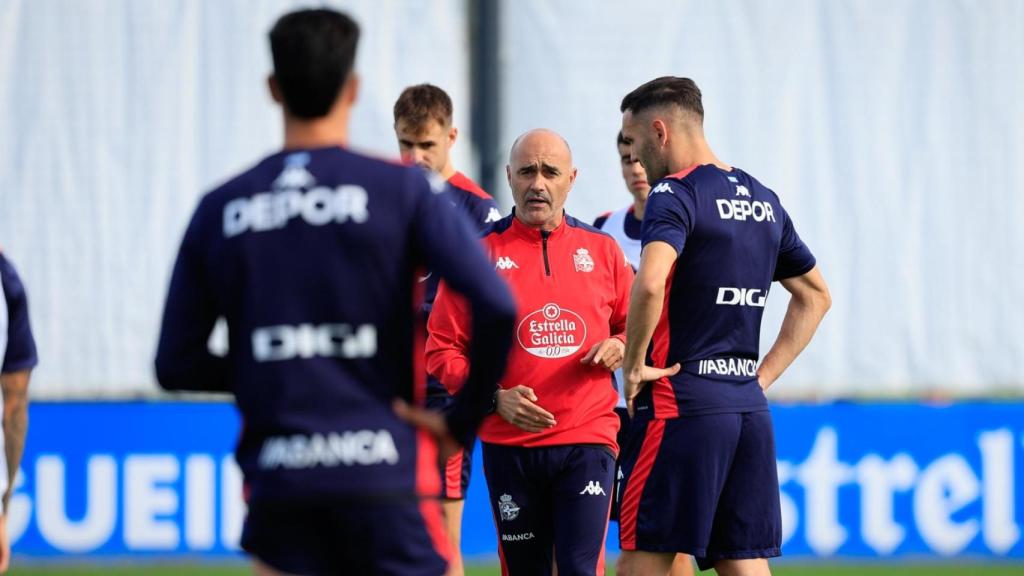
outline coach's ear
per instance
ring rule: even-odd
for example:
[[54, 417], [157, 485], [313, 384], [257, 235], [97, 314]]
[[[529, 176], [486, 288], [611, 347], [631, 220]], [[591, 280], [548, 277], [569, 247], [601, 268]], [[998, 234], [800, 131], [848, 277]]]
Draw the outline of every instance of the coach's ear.
[[279, 104], [283, 104], [283, 98], [277, 81], [275, 75], [272, 73], [267, 76], [267, 84], [272, 97], [275, 102]]

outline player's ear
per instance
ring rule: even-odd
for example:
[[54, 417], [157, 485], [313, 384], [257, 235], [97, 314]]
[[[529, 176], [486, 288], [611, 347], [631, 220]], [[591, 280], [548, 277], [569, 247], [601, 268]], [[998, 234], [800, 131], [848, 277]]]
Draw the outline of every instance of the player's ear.
[[512, 174], [510, 165], [506, 165], [506, 172], [507, 180], [511, 189], [512, 186], [512, 181], [511, 176]]
[[267, 76], [267, 85], [273, 100], [279, 104], [283, 104], [283, 97], [281, 93], [280, 87], [276, 79], [276, 76], [272, 73]]
[[448, 133], [449, 147], [453, 145], [456, 141], [458, 136], [458, 129], [452, 125]]
[[663, 147], [668, 143], [669, 137], [667, 126], [663, 120], [659, 118], [652, 120], [652, 126], [657, 136], [660, 147]]
[[351, 71], [342, 88], [342, 96], [343, 102], [349, 106], [353, 105], [357, 99], [360, 81], [359, 75], [355, 71]]
[[572, 187], [577, 177], [578, 169], [574, 166], [569, 174], [569, 182], [570, 188]]

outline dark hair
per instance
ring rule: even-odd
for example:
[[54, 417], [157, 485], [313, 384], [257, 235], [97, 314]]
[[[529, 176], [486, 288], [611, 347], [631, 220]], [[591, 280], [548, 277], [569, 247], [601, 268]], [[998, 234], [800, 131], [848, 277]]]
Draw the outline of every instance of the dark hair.
[[618, 132], [617, 139], [617, 146], [619, 145], [630, 146], [630, 143], [626, 141], [621, 130]]
[[665, 76], [650, 81], [638, 87], [623, 98], [620, 108], [620, 112], [631, 111], [634, 115], [651, 108], [666, 105], [675, 105], [686, 111], [694, 114], [702, 120], [704, 116], [700, 90], [692, 79], [669, 76]]
[[442, 89], [429, 83], [425, 83], [406, 88], [400, 95], [393, 108], [394, 120], [396, 125], [401, 121], [415, 127], [422, 127], [431, 119], [435, 120], [442, 126], [451, 125], [453, 105], [449, 95]]
[[336, 99], [341, 88], [352, 71], [359, 35], [359, 26], [345, 14], [329, 9], [311, 9], [292, 12], [281, 17], [270, 31], [269, 36], [274, 67], [274, 75], [286, 108], [294, 116], [306, 119], [319, 118], [328, 114]]

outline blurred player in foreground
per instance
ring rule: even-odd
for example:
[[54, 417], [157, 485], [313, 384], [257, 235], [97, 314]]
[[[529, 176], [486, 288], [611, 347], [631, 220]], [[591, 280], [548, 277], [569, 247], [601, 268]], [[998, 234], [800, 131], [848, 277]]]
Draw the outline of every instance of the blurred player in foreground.
[[[613, 411], [616, 397], [610, 372], [621, 364], [629, 288], [634, 274], [612, 238], [564, 214], [563, 206], [576, 177], [570, 149], [562, 137], [548, 130], [535, 130], [518, 137], [512, 149], [506, 172], [515, 202], [514, 213], [494, 224], [482, 239], [499, 273], [511, 286], [519, 305], [516, 340], [509, 358], [509, 370], [495, 396], [495, 414], [486, 419], [480, 430], [485, 474], [497, 530], [503, 574], [531, 576], [551, 574], [553, 558], [560, 576], [603, 573], [604, 544], [614, 479], [618, 418]], [[451, 390], [457, 390], [467, 370], [466, 350], [471, 340], [466, 308], [442, 285], [428, 325], [427, 366]]]
[[[349, 118], [359, 82], [352, 70], [359, 32], [356, 23], [341, 13], [321, 8], [284, 15], [269, 32], [274, 71], [269, 81], [273, 98], [283, 106], [285, 147], [203, 197], [187, 229], [172, 276], [156, 360], [157, 379], [165, 389], [233, 392], [244, 423], [235, 455], [244, 475], [248, 507], [241, 546], [254, 556], [256, 573], [438, 575], [445, 572], [451, 547], [443, 530], [434, 465], [438, 456], [433, 436], [402, 419], [426, 425], [438, 436], [466, 441], [483, 417], [505, 364], [514, 309], [512, 298], [460, 218], [452, 218], [442, 190], [433, 190], [421, 170], [376, 160], [346, 150]], [[425, 398], [417, 290], [417, 280], [427, 266], [471, 301], [475, 334], [470, 381], [445, 418], [420, 408]], [[229, 355], [215, 358], [206, 345], [216, 318], [225, 318], [229, 334]]]
[[13, 265], [0, 252], [0, 387], [2, 391], [3, 415], [2, 427], [4, 454], [0, 476], [2, 484], [2, 515], [0, 519], [0, 573], [6, 572], [10, 564], [11, 549], [7, 523], [10, 503], [26, 439], [28, 424], [28, 388], [31, 370], [38, 364], [36, 348], [30, 325], [27, 295], [23, 285]]
[[[650, 188], [646, 172], [640, 162], [632, 157], [631, 148], [624, 140], [621, 131], [617, 134], [616, 145], [622, 178], [633, 200], [629, 205], [618, 210], [601, 215], [594, 221], [594, 226], [612, 236], [622, 249], [631, 266], [636, 270], [639, 266], [641, 254], [641, 228]], [[620, 419], [620, 428], [617, 438], [620, 450], [628, 444], [629, 420], [624, 391], [624, 380], [621, 368], [614, 373], [618, 384], [619, 400], [615, 410]], [[678, 554], [669, 573], [672, 576], [693, 576], [694, 570], [688, 554]], [[612, 520], [619, 520], [619, 506], [621, 502], [621, 469], [618, 469], [616, 481], [616, 491], [613, 497]]]
[[[764, 393], [809, 342], [830, 305], [830, 295], [812, 254], [802, 242], [776, 194], [749, 175], [718, 160], [704, 138], [701, 92], [690, 78], [663, 77], [644, 84], [626, 96], [621, 104], [623, 137], [653, 183], [643, 219], [643, 252], [631, 299], [624, 366], [626, 397], [635, 421], [623, 459], [624, 483], [620, 517], [620, 575], [666, 574], [676, 552], [693, 554], [702, 570], [713, 566], [720, 575], [769, 575], [768, 558], [780, 555], [781, 518], [772, 421]], [[778, 281], [792, 295], [780, 334], [759, 366], [759, 325], [771, 282]], [[653, 367], [645, 365], [645, 354], [653, 336]]]
[[[449, 199], [461, 214], [466, 215], [477, 230], [483, 230], [489, 222], [500, 220], [500, 212], [492, 197], [471, 180], [453, 167], [450, 152], [459, 134], [452, 122], [453, 114], [451, 98], [439, 87], [426, 83], [405, 88], [394, 105], [394, 126], [402, 159], [409, 164], [416, 164], [436, 174], [447, 182]], [[439, 461], [442, 505], [445, 521], [445, 527], [453, 545], [453, 554], [450, 571], [451, 576], [460, 576], [463, 572], [461, 553], [461, 525], [466, 492], [469, 485], [474, 438], [468, 441], [466, 447]], [[427, 375], [427, 408], [444, 411], [451, 406], [453, 398], [439, 381]], [[432, 272], [425, 280], [424, 312], [428, 315], [433, 304], [439, 280]]]

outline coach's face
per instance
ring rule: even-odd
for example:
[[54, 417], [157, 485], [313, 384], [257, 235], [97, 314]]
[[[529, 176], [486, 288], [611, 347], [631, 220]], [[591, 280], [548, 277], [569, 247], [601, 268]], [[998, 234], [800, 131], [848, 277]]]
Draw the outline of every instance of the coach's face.
[[649, 114], [642, 113], [636, 116], [628, 108], [623, 114], [622, 123], [623, 139], [629, 143], [632, 159], [639, 161], [646, 172], [647, 181], [651, 183], [656, 182], [669, 174], [667, 158], [661, 152], [661, 140]]
[[528, 132], [517, 139], [510, 154], [510, 163], [506, 167], [507, 176], [516, 207], [516, 217], [526, 225], [548, 231], [552, 230], [561, 223], [566, 198], [575, 181], [577, 171], [572, 164], [571, 151], [562, 137], [549, 130], [540, 129]]

